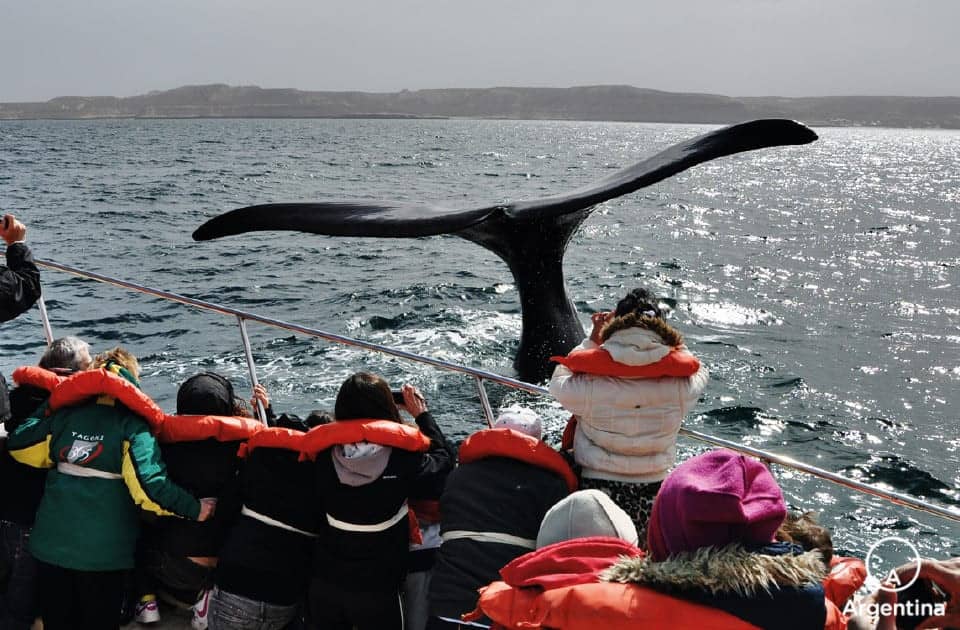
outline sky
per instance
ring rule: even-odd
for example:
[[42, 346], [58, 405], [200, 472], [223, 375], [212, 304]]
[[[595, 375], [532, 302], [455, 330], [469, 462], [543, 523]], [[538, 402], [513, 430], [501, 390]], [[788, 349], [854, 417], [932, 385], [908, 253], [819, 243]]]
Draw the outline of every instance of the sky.
[[62, 95], [133, 95], [191, 84], [220, 83], [319, 90], [392, 91], [423, 88], [624, 84], [673, 91], [718, 93], [734, 96], [813, 96], [846, 94], [936, 96], [960, 96], [960, 0], [943, 0], [493, 0], [0, 0], [0, 101], [35, 101]]

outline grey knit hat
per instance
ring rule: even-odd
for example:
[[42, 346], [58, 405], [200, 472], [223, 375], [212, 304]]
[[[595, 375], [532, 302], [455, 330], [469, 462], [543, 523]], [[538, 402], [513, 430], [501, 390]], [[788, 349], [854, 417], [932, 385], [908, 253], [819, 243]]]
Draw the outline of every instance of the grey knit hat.
[[541, 524], [536, 542], [537, 548], [572, 539], [596, 536], [616, 537], [635, 545], [638, 543], [638, 534], [635, 525], [625, 511], [604, 493], [594, 489], [574, 492], [554, 505], [546, 514]]
[[539, 440], [542, 436], [542, 425], [540, 417], [533, 410], [516, 405], [514, 405], [502, 411], [494, 424], [494, 428], [507, 428], [515, 430]]

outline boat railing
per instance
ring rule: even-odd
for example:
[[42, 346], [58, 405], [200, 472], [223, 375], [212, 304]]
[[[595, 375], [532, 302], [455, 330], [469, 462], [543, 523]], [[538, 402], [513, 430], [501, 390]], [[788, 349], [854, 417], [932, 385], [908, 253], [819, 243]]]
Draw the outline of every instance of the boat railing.
[[[484, 370], [463, 365], [297, 324], [135, 283], [51, 261], [35, 261], [42, 267], [208, 311], [236, 318], [252, 386], [258, 383], [255, 364], [246, 327], [248, 321], [332, 342], [431, 366], [441, 370], [461, 373], [473, 378], [486, 421], [491, 427], [495, 418], [483, 383], [487, 381], [540, 396], [549, 396], [549, 392], [543, 387]], [[681, 435], [703, 443], [732, 450], [761, 460], [767, 463], [789, 468], [892, 503], [960, 523], [960, 510], [934, 504], [924, 500], [873, 485], [799, 461], [793, 458], [713, 436], [693, 429], [681, 428]], [[53, 339], [53, 334], [42, 298], [39, 304], [44, 333], [49, 344]], [[257, 408], [260, 419], [264, 419], [263, 408]]]

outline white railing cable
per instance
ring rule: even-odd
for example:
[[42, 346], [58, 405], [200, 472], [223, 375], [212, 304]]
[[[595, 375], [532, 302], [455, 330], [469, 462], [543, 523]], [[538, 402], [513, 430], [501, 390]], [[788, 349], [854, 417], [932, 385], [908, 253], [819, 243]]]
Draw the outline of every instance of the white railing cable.
[[[252, 389], [260, 385], [257, 377], [255, 364], [244, 318], [237, 315], [238, 325], [244, 350]], [[265, 424], [267, 424], [267, 414], [259, 398], [255, 398], [256, 407], [255, 411], [258, 418]]]
[[[493, 423], [493, 415], [483, 384], [485, 380], [541, 396], [550, 396], [545, 388], [494, 373], [308, 327], [145, 286], [49, 261], [35, 261], [38, 265], [84, 278], [237, 318], [241, 327], [252, 383], [256, 383], [256, 375], [245, 327], [247, 320], [348, 346], [356, 347], [431, 366], [443, 370], [457, 372], [473, 376], [478, 386], [478, 393], [488, 425]], [[960, 523], [960, 510], [934, 504], [895, 491], [877, 487], [780, 455], [683, 427], [679, 434], [711, 445], [725, 448], [810, 475], [886, 501]]]
[[483, 379], [478, 376], [475, 377], [475, 381], [481, 405], [488, 427], [492, 428], [495, 422], [495, 418], [484, 386]]

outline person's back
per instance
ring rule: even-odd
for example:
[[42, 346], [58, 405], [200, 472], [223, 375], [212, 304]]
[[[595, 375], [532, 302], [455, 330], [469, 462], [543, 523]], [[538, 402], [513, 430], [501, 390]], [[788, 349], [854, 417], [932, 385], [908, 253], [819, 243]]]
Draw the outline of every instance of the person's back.
[[[0, 594], [0, 627], [16, 630], [29, 628], [39, 613], [37, 581], [37, 563], [28, 549], [30, 535], [41, 500], [47, 474], [46, 469], [36, 468], [19, 463], [8, 453], [5, 438], [0, 444], [0, 523], [4, 534], [0, 543], [7, 572], [6, 588]], [[65, 337], [53, 341], [43, 354], [38, 366], [25, 366], [17, 369], [13, 376], [17, 386], [9, 395], [11, 416], [5, 423], [6, 432], [15, 432], [49, 397], [51, 392], [67, 375], [90, 368], [91, 360], [88, 344], [75, 337]]]
[[316, 490], [316, 477], [313, 462], [299, 460], [299, 448], [306, 425], [282, 415], [278, 426], [267, 429], [247, 441], [240, 479], [240, 516], [231, 524], [220, 552], [215, 589], [210, 601], [210, 626], [212, 630], [240, 626], [265, 615], [278, 626], [295, 618], [309, 581], [314, 549], [321, 526], [323, 507]]
[[422, 395], [412, 386], [404, 385], [405, 409], [415, 417], [417, 428], [399, 422], [399, 414], [388, 384], [382, 378], [360, 372], [347, 379], [338, 392], [334, 424], [311, 430], [308, 438], [325, 435], [349, 435], [316, 452], [317, 493], [325, 505], [327, 528], [317, 542], [313, 581], [310, 588], [310, 615], [313, 623], [322, 627], [370, 629], [403, 628], [403, 621], [399, 591], [407, 567], [409, 542], [411, 533], [408, 499], [417, 487], [447, 475], [453, 466], [455, 454], [429, 413]]
[[[103, 371], [79, 373], [63, 382], [54, 393], [60, 403], [48, 415], [46, 405], [8, 437], [10, 452], [18, 461], [37, 467], [51, 468], [32, 534], [30, 550], [40, 563], [41, 610], [45, 628], [111, 627], [119, 617], [123, 571], [134, 566], [134, 551], [139, 529], [139, 506], [159, 514], [176, 514], [190, 519], [207, 518], [211, 509], [168, 480], [147, 420], [163, 413], [137, 388], [136, 367], [124, 368], [111, 358], [105, 361]], [[136, 366], [136, 359], [119, 348], [107, 355], [130, 359], [129, 365]]]
[[202, 618], [206, 606], [203, 600], [213, 585], [213, 573], [226, 532], [237, 509], [221, 498], [235, 496], [239, 463], [237, 452], [242, 442], [261, 428], [260, 423], [252, 419], [231, 417], [237, 404], [232, 384], [224, 377], [214, 373], [201, 373], [188, 378], [178, 389], [177, 414], [166, 418], [163, 430], [158, 437], [162, 457], [171, 480], [195, 496], [217, 500], [218, 509], [210, 520], [199, 522], [172, 517], [157, 518], [146, 526], [138, 551], [137, 587], [139, 597], [135, 612], [138, 622], [159, 621], [155, 592], [158, 588], [171, 597], [189, 605], [195, 604]]
[[606, 493], [630, 514], [641, 533], [641, 544], [645, 544], [644, 532], [652, 504], [660, 485], [675, 462], [677, 436], [684, 417], [692, 408], [707, 384], [708, 371], [687, 349], [680, 334], [665, 321], [654, 295], [644, 289], [636, 289], [623, 298], [613, 312], [593, 314], [594, 327], [589, 338], [565, 357], [553, 357], [559, 363], [550, 381], [550, 393], [576, 417], [572, 446], [575, 459], [581, 467], [581, 487], [598, 489]]
[[[430, 609], [432, 618], [456, 619], [475, 608], [478, 588], [496, 580], [499, 570], [510, 561], [532, 549], [543, 518], [550, 508], [576, 487], [574, 475], [560, 455], [538, 440], [541, 434], [539, 418], [528, 410], [511, 409], [501, 415], [493, 430], [484, 430], [470, 436], [461, 447], [459, 466], [450, 474], [440, 503], [442, 544], [430, 588]], [[482, 449], [480, 458], [474, 459], [475, 444]], [[537, 448], [543, 457], [536, 460], [532, 455]], [[491, 447], [482, 448], [485, 437]], [[520, 419], [529, 421], [526, 429]], [[433, 627], [438, 627], [437, 621], [431, 620]]]

